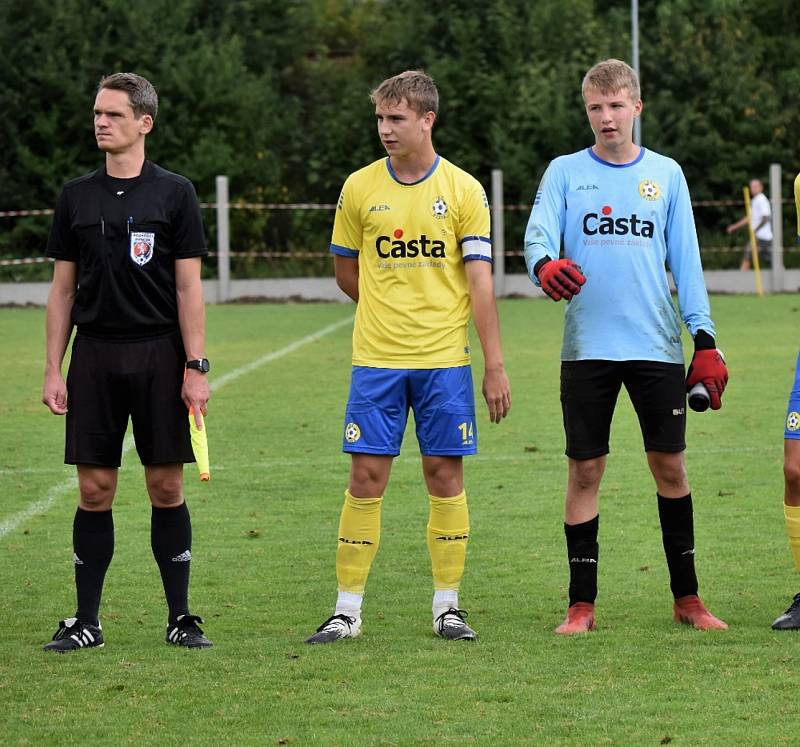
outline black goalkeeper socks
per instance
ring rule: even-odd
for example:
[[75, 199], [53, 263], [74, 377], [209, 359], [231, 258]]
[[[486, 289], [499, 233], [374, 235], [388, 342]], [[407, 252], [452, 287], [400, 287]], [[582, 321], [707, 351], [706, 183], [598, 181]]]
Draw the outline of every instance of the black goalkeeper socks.
[[663, 544], [670, 576], [670, 587], [675, 598], [697, 594], [698, 586], [694, 562], [693, 510], [691, 494], [675, 499], [669, 499], [657, 494], [659, 514], [662, 532]]
[[95, 512], [77, 508], [73, 524], [73, 543], [77, 600], [76, 616], [81, 622], [98, 625], [99, 608], [105, 576], [114, 552], [114, 524], [111, 510]]
[[569, 597], [569, 607], [578, 602], [594, 603], [597, 595], [597, 573], [599, 546], [597, 541], [599, 525], [599, 515], [586, 522], [574, 525], [564, 524], [570, 572]]
[[188, 508], [185, 502], [176, 508], [162, 508], [152, 507], [151, 530], [151, 545], [154, 556], [159, 567], [169, 610], [169, 621], [174, 623], [178, 616], [189, 613], [188, 604], [188, 593], [191, 553], [191, 523]]

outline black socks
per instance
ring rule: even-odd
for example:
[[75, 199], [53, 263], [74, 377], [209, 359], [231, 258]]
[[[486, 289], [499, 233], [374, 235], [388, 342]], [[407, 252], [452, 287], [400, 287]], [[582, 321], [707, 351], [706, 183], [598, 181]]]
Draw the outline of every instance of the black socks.
[[657, 494], [659, 514], [662, 532], [663, 544], [670, 576], [670, 587], [675, 598], [697, 594], [698, 586], [694, 562], [694, 544], [692, 499], [691, 493], [681, 498], [669, 499]]
[[169, 622], [175, 622], [178, 616], [189, 613], [188, 604], [188, 593], [191, 552], [191, 523], [188, 508], [185, 503], [173, 508], [162, 508], [152, 507], [151, 530], [151, 545], [153, 553], [160, 570], [166, 598], [169, 609]]
[[569, 597], [569, 607], [578, 602], [594, 603], [597, 593], [597, 570], [599, 547], [597, 540], [599, 524], [599, 514], [592, 519], [583, 523], [574, 525], [564, 524], [570, 572]]
[[73, 524], [73, 543], [77, 600], [76, 617], [82, 622], [98, 626], [99, 609], [105, 575], [112, 558], [114, 550], [114, 528], [112, 510], [96, 512], [77, 508]]

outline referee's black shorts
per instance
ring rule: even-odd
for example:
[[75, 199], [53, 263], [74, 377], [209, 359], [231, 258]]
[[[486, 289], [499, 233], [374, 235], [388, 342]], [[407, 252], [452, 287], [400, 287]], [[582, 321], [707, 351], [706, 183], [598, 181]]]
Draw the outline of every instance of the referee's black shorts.
[[679, 452], [685, 450], [686, 400], [685, 371], [683, 364], [643, 361], [580, 360], [576, 361], [561, 361], [561, 402], [566, 441], [566, 456], [579, 460], [595, 458], [609, 453], [610, 426], [618, 395], [623, 384], [628, 392], [638, 418], [646, 451]]
[[145, 465], [195, 462], [191, 447], [187, 408], [180, 397], [185, 367], [185, 355], [180, 332], [138, 341], [106, 341], [78, 334], [74, 340], [67, 380], [67, 401], [65, 463], [120, 467], [123, 441], [130, 416], [137, 450], [141, 461]]

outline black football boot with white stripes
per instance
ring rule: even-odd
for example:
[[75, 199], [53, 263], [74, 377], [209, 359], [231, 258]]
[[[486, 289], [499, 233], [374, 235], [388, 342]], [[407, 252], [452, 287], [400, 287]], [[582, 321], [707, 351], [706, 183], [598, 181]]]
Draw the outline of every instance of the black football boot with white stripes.
[[205, 648], [210, 647], [214, 644], [206, 638], [198, 623], [204, 623], [203, 619], [195, 615], [180, 615], [174, 623], [168, 624], [166, 631], [166, 643], [174, 645], [189, 648]]
[[45, 651], [53, 651], [59, 653], [65, 653], [84, 648], [103, 647], [104, 643], [101, 627], [81, 622], [75, 617], [60, 621], [58, 630], [51, 641], [43, 647]]
[[794, 596], [793, 601], [788, 609], [772, 623], [771, 627], [775, 630], [796, 630], [800, 629], [800, 593]]
[[468, 613], [464, 610], [450, 607], [434, 618], [433, 625], [433, 630], [435, 634], [447, 640], [475, 640], [477, 636], [474, 630], [465, 622], [464, 618]]
[[341, 613], [336, 613], [327, 619], [322, 625], [318, 627], [314, 634], [307, 638], [305, 642], [312, 645], [317, 644], [331, 643], [346, 638], [355, 638], [361, 634], [361, 618], [357, 616], [352, 616]]

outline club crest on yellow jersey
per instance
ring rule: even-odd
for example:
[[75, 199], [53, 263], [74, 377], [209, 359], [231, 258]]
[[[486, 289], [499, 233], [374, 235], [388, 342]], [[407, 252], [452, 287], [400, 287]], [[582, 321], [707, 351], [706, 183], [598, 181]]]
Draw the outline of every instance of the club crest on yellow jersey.
[[448, 210], [448, 206], [445, 201], [441, 195], [437, 197], [432, 206], [432, 214], [434, 218], [439, 219], [443, 219], [447, 216]]

